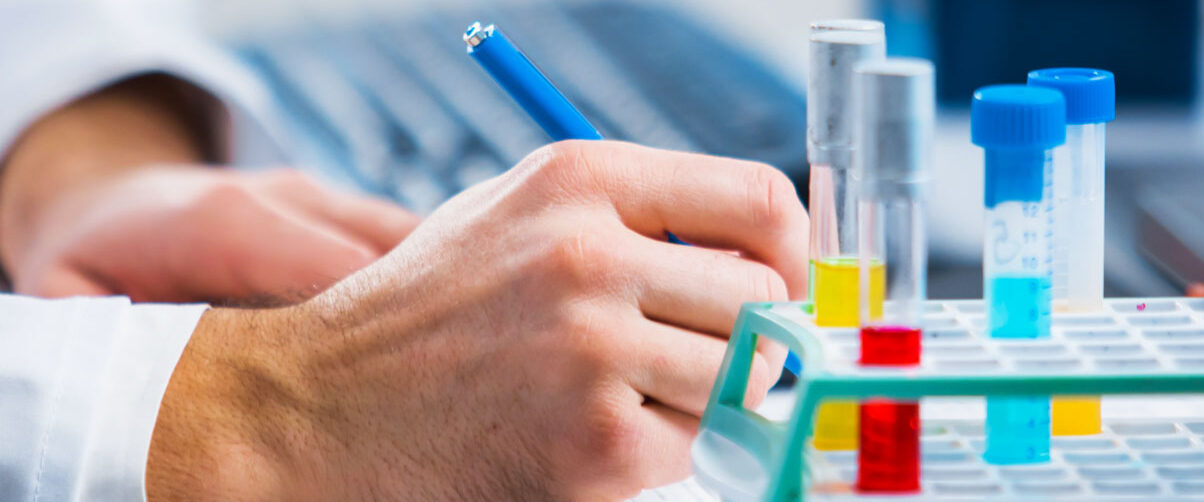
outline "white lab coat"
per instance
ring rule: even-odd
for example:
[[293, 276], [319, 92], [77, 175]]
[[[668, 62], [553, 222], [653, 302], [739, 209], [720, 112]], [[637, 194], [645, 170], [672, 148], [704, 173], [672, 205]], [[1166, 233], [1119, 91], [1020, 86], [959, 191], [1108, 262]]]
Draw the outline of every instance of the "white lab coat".
[[[206, 305], [131, 305], [127, 298], [81, 298], [51, 301], [0, 294], [0, 501], [145, 501], [144, 480], [148, 449], [161, 398], [181, 353]], [[0, 4], [0, 158], [28, 125], [52, 109], [116, 80], [146, 71], [163, 71], [185, 78], [214, 94], [229, 110], [233, 163], [272, 163], [286, 160], [270, 125], [267, 93], [247, 71], [207, 42], [195, 27], [185, 2], [112, 0], [3, 0]]]
[[268, 91], [256, 76], [213, 43], [202, 31], [190, 1], [180, 0], [2, 0], [0, 8], [0, 158], [23, 130], [41, 116], [68, 101], [135, 74], [159, 71], [183, 78], [210, 92], [224, 105], [230, 120], [230, 163], [238, 165], [273, 164], [288, 161], [286, 139]]
[[0, 501], [145, 501], [144, 481], [148, 451], [161, 399], [177, 361], [207, 305], [132, 305], [126, 297], [43, 300], [0, 294]]

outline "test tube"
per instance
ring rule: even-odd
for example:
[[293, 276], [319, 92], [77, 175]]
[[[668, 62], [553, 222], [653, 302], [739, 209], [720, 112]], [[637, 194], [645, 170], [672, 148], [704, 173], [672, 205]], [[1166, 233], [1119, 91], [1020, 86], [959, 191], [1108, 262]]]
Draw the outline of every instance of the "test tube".
[[808, 79], [808, 159], [810, 164], [811, 264], [812, 295], [817, 325], [832, 327], [856, 327], [858, 322], [858, 281], [856, 200], [853, 158], [854, 94], [852, 89], [854, 68], [859, 62], [885, 59], [885, 41], [882, 22], [869, 20], [833, 20], [812, 23], [809, 46], [810, 54], [810, 71]]
[[[883, 23], [873, 20], [839, 19], [815, 22], [810, 26], [807, 122], [808, 158], [810, 166], [810, 192], [809, 207], [811, 215], [810, 286], [809, 290], [817, 325], [829, 327], [856, 327], [858, 323], [858, 278], [856, 206], [852, 168], [853, 149], [852, 138], [854, 119], [852, 83], [854, 67], [858, 62], [885, 58], [885, 39]], [[857, 447], [858, 407], [854, 401], [835, 401], [822, 404], [816, 416], [814, 447], [823, 450], [851, 450]]]
[[[1054, 90], [1020, 85], [997, 85], [978, 89], [974, 92], [971, 110], [971, 136], [974, 143], [985, 149], [985, 181], [984, 200], [986, 211], [983, 264], [988, 334], [995, 338], [1042, 338], [1050, 335], [1053, 210], [1051, 202], [1052, 188], [1052, 149], [1065, 141], [1066, 104], [1062, 94]], [[1050, 405], [1048, 396], [987, 397], [986, 447], [984, 458], [995, 465], [1048, 461], [1050, 440]]]
[[[933, 67], [929, 60], [894, 58], [857, 65], [854, 85], [859, 119], [855, 134], [855, 170], [859, 176], [859, 246], [861, 307], [860, 358], [861, 365], [910, 366], [920, 364], [923, 302], [926, 296], [926, 271], [925, 190], [931, 158], [935, 110]], [[861, 403], [856, 490], [865, 493], [906, 493], [920, 490], [920, 402], [876, 399]], [[886, 300], [879, 312], [872, 311], [869, 284], [884, 266]]]
[[[1115, 100], [1114, 77], [1110, 71], [1084, 68], [1053, 68], [1033, 71], [1028, 74], [1028, 85], [1054, 89], [1062, 93], [1067, 105], [1066, 145], [1055, 150], [1053, 168], [1053, 198], [1055, 221], [1052, 296], [1054, 310], [1076, 312], [1098, 311], [1103, 309], [1104, 190], [1105, 172], [1105, 125], [1115, 117]], [[1100, 403], [1098, 396], [1067, 396], [1054, 398], [1052, 404], [1052, 431], [1054, 435], [1078, 435], [1097, 434], [1101, 432]]]

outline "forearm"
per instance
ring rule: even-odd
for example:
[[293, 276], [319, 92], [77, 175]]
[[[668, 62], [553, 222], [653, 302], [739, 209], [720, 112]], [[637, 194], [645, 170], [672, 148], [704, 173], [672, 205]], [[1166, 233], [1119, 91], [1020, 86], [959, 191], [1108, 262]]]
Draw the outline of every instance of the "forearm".
[[0, 170], [0, 257], [8, 268], [22, 258], [23, 250], [39, 228], [42, 215], [56, 205], [78, 196], [85, 188], [97, 186], [116, 175], [145, 166], [157, 164], [194, 164], [210, 157], [213, 147], [212, 119], [197, 114], [201, 107], [195, 103], [203, 93], [165, 75], [138, 77], [106, 88], [69, 104], [34, 123], [12, 147]]
[[[267, 310], [211, 309], [202, 318], [174, 371], [161, 405], [149, 452], [145, 482], [150, 502], [194, 500], [287, 500], [279, 488], [294, 485], [283, 478], [294, 474], [278, 467], [285, 464], [289, 448], [304, 442], [294, 430], [288, 430], [278, 424], [297, 424], [287, 420], [288, 412], [281, 402], [286, 378], [278, 372], [285, 357], [279, 352], [272, 358], [256, 357], [266, 354], [257, 344], [271, 335], [280, 322], [297, 323], [279, 311]], [[277, 423], [275, 427], [265, 427], [268, 422]]]

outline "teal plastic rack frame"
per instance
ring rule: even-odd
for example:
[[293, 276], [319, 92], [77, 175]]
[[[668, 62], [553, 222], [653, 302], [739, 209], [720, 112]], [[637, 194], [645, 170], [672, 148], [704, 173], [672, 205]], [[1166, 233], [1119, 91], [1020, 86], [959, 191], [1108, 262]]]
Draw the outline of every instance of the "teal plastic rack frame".
[[[915, 398], [930, 396], [1059, 395], [1204, 393], [1204, 298], [1110, 299], [1104, 312], [1088, 314], [1054, 314], [1052, 336], [1047, 339], [990, 339], [982, 332], [985, 320], [982, 301], [929, 302], [926, 308], [922, 364], [908, 368], [863, 367], [857, 364], [858, 335], [855, 329], [817, 328], [801, 303], [747, 304], [740, 314], [691, 453], [698, 483], [718, 494], [723, 500], [742, 501], [800, 502], [807, 499], [858, 500], [857, 494], [812, 492], [813, 483], [841, 454], [819, 453], [807, 446], [818, 404], [829, 399], [858, 399], [874, 397]], [[786, 422], [772, 422], [743, 406], [756, 344], [761, 336], [783, 343], [801, 357], [804, 367], [795, 386], [793, 410]], [[1197, 488], [1182, 477], [1183, 466], [1149, 470], [1169, 477], [1150, 486], [1189, 490]], [[1190, 458], [1200, 461], [1187, 469], [1204, 469], [1204, 441], [1192, 435], [1184, 445]], [[932, 471], [928, 461], [937, 459], [927, 422], [921, 456], [926, 479]], [[1073, 452], [1054, 451], [1055, 462], [1079, 459]], [[1190, 432], [1204, 431], [1204, 422], [1193, 422]], [[1189, 431], [1186, 425], [1171, 425], [1171, 430]], [[1128, 495], [1166, 495], [1163, 491]], [[1055, 450], [1070, 443], [1055, 440]], [[948, 492], [964, 499], [969, 493]], [[1102, 487], [1094, 498], [1109, 493]]]

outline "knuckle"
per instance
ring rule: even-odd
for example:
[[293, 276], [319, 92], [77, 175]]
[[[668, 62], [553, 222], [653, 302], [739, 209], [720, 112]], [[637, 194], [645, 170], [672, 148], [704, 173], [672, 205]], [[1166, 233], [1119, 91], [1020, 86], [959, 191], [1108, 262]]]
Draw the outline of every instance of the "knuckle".
[[752, 220], [757, 227], [773, 230], [783, 229], [789, 223], [793, 205], [789, 202], [797, 197], [794, 185], [784, 173], [770, 166], [763, 164], [752, 164], [752, 173], [748, 178], [748, 194], [749, 208]]
[[601, 235], [587, 229], [578, 229], [559, 239], [552, 249], [549, 261], [553, 272], [558, 280], [567, 281], [572, 286], [590, 288], [604, 285], [607, 281], [609, 272], [615, 264], [614, 250]]
[[638, 473], [638, 448], [641, 432], [638, 425], [638, 418], [634, 412], [616, 392], [600, 392], [594, 399], [584, 420], [585, 432], [584, 437], [586, 452], [598, 462], [600, 469], [618, 478], [626, 478]]
[[601, 377], [611, 372], [619, 358], [615, 357], [616, 346], [614, 342], [615, 338], [605, 324], [605, 316], [593, 309], [575, 309], [584, 311], [563, 322], [564, 332], [556, 338], [568, 346], [566, 353], [571, 354], [571, 364], [591, 377]]
[[534, 151], [522, 162], [538, 172], [540, 178], [563, 182], [572, 181], [582, 170], [584, 155], [583, 149], [585, 145], [583, 141], [570, 140], [551, 143], [543, 146]]

